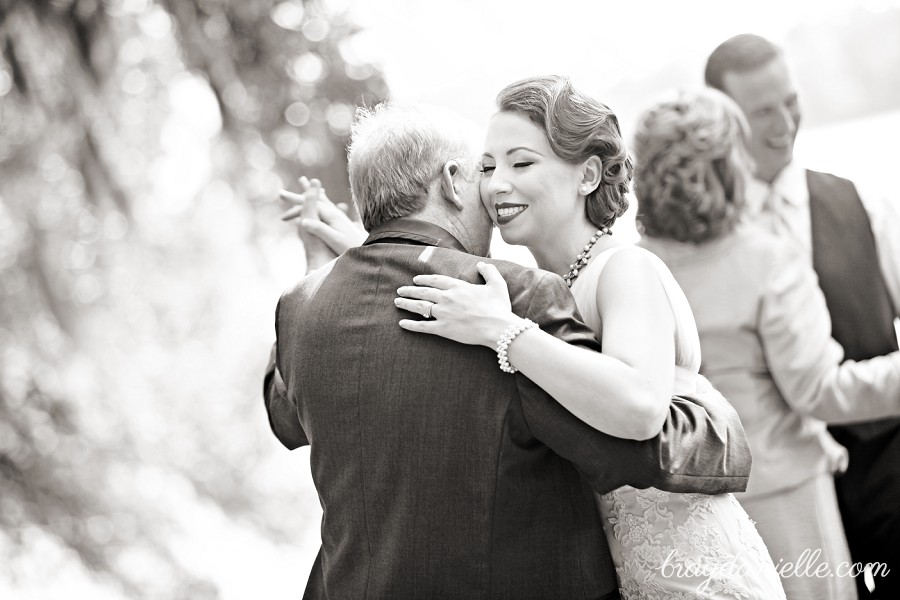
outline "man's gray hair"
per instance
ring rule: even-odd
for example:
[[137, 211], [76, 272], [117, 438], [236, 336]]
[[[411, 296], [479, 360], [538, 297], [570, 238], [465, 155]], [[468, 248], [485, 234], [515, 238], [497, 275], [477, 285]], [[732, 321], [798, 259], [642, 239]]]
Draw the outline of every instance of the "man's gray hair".
[[450, 112], [427, 106], [403, 106], [383, 103], [372, 109], [358, 107], [348, 150], [348, 163], [351, 192], [365, 228], [370, 231], [388, 220], [416, 213], [423, 208], [432, 185], [437, 182], [445, 162], [456, 159], [467, 172], [474, 166], [473, 128], [468, 122]]

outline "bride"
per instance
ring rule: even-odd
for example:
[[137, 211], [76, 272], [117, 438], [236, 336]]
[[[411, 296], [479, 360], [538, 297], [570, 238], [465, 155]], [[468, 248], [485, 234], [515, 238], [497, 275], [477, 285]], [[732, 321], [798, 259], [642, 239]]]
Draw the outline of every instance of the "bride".
[[[699, 339], [690, 307], [670, 272], [654, 254], [611, 238], [610, 227], [626, 210], [633, 169], [614, 114], [607, 106], [578, 92], [566, 78], [540, 76], [509, 85], [497, 95], [498, 111], [489, 123], [482, 163], [481, 198], [507, 243], [527, 246], [541, 268], [561, 275], [569, 285], [585, 322], [593, 328], [609, 363], [604, 368], [606, 384], [599, 389], [586, 389], [576, 401], [568, 394], [554, 395], [575, 415], [597, 429], [622, 438], [658, 434], [670, 395], [687, 386], [709, 385], [698, 373], [700, 361]], [[597, 498], [624, 599], [702, 598], [769, 599], [785, 598], [780, 581], [764, 544], [746, 513], [731, 495], [678, 494], [626, 486]], [[440, 276], [421, 276], [399, 291], [398, 307], [421, 313], [421, 299], [434, 303], [429, 321], [403, 320], [400, 325], [408, 330], [436, 334], [459, 341], [472, 340], [472, 324], [484, 322], [484, 311], [499, 305], [490, 299], [506, 293], [505, 282], [491, 264], [480, 267], [488, 285], [479, 286]], [[517, 336], [507, 347], [508, 362], [534, 380], [549, 378], [540, 356], [529, 350], [529, 339], [541, 334], [530, 329]], [[633, 406], [649, 403], [657, 409], [642, 411], [652, 422], [635, 423]], [[490, 334], [479, 342], [492, 348], [498, 336]], [[496, 314], [498, 321], [508, 322], [509, 314]]]

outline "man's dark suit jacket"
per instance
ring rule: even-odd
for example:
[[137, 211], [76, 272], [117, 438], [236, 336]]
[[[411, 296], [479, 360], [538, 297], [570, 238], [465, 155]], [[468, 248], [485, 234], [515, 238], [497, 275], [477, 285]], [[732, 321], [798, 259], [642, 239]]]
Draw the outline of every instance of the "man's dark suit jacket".
[[[603, 493], [624, 485], [713, 493], [744, 490], [750, 466], [749, 450], [736, 414], [718, 394], [702, 401], [675, 396], [663, 434], [645, 443], [614, 438], [585, 425], [524, 376], [502, 373], [493, 350], [402, 330], [397, 322], [411, 315], [394, 307], [395, 291], [418, 274], [438, 273], [481, 282], [475, 266], [481, 258], [464, 253], [462, 245], [443, 229], [420, 221], [399, 218], [372, 232], [367, 242], [310, 275], [281, 297], [276, 313], [276, 361], [284, 387], [271, 367], [266, 380], [266, 403], [273, 432], [290, 449], [310, 444], [312, 475], [323, 507], [322, 545], [303, 598], [363, 599], [367, 598], [554, 599], [618, 598], [616, 579], [591, 489]], [[514, 311], [566, 342], [600, 350], [590, 329], [579, 321], [573, 299], [558, 275], [493, 260], [508, 283]]]

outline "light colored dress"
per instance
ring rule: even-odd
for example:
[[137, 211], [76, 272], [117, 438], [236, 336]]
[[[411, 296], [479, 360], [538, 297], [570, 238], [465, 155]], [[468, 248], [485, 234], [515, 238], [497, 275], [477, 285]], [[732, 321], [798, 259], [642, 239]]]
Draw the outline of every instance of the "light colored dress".
[[[611, 551], [623, 600], [688, 600], [701, 599], [776, 600], [786, 598], [779, 578], [765, 545], [747, 514], [731, 494], [712, 495], [671, 493], [652, 488], [642, 490], [625, 486], [598, 497], [604, 529]], [[676, 365], [680, 367], [680, 378], [694, 377], [698, 386], [710, 385], [699, 373], [700, 347], [696, 325], [687, 299], [664, 263], [652, 253], [634, 246], [618, 246], [593, 256], [573, 284], [571, 290], [584, 320], [601, 339], [602, 324], [596, 300], [601, 271], [609, 259], [618, 251], [641, 252], [650, 258], [665, 289], [675, 320]]]
[[670, 269], [695, 311], [704, 359], [701, 371], [725, 395], [739, 414], [754, 461], [746, 492], [734, 495], [754, 521], [775, 563], [803, 565], [802, 569], [784, 569], [782, 581], [788, 599], [857, 600], [854, 577], [842, 576], [844, 567], [853, 564], [843, 526], [834, 485], [834, 475], [847, 469], [847, 452], [827, 431], [825, 421], [844, 422], [853, 419], [880, 419], [897, 414], [900, 398], [900, 352], [865, 361], [843, 361], [843, 349], [831, 336], [831, 319], [807, 251], [793, 240], [774, 235], [757, 226], [744, 223], [729, 234], [699, 245], [644, 236], [640, 244], [658, 256]]

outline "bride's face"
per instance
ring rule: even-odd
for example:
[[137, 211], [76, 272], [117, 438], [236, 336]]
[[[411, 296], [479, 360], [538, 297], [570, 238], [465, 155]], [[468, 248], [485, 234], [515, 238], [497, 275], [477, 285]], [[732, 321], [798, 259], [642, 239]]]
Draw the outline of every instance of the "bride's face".
[[584, 214], [584, 205], [577, 192], [582, 176], [582, 168], [564, 161], [554, 153], [543, 130], [531, 122], [526, 116], [510, 112], [499, 112], [491, 120], [486, 133], [485, 149], [482, 159], [481, 197], [493, 221], [498, 227], [505, 242], [537, 248], [561, 234], [566, 224]]

